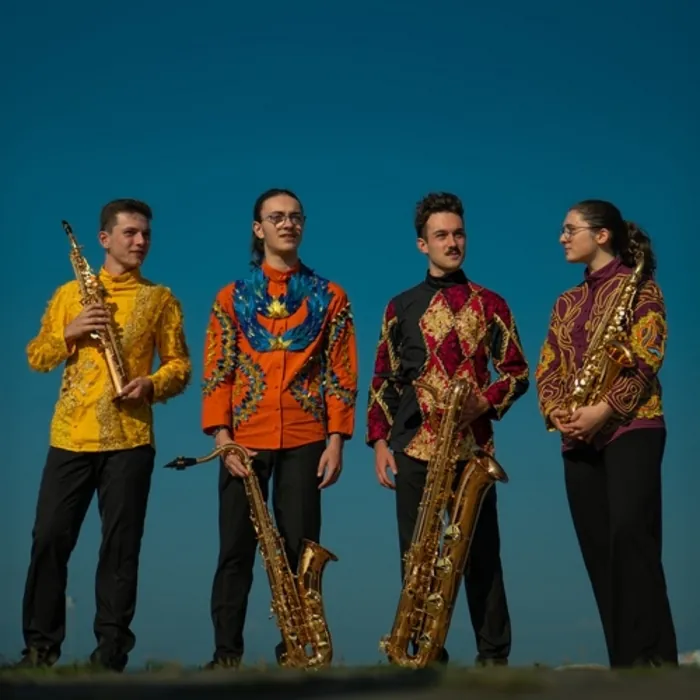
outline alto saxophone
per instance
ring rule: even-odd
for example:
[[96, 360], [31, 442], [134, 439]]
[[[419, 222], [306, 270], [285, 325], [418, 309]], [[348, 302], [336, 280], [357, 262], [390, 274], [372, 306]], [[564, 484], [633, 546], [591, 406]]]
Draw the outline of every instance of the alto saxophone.
[[[70, 258], [73, 269], [80, 288], [81, 302], [84, 307], [90, 304], [105, 304], [104, 290], [98, 278], [81, 252], [81, 248], [78, 244], [71, 227], [67, 221], [62, 221], [62, 225], [69, 239], [71, 248]], [[108, 324], [103, 330], [94, 331], [90, 333], [90, 337], [99, 342], [105, 358], [113, 387], [117, 397], [120, 395], [129, 380], [118, 342], [112, 324]]]
[[[437, 430], [437, 444], [427, 467], [427, 474], [411, 544], [404, 558], [404, 575], [401, 593], [391, 632], [380, 641], [380, 649], [394, 665], [411, 668], [423, 668], [438, 658], [446, 640], [457, 596], [484, 498], [491, 487], [497, 482], [507, 483], [507, 474], [496, 460], [478, 447], [467, 462], [455, 489], [454, 484], [459, 445], [458, 438], [463, 406], [470, 393], [469, 383], [462, 379], [452, 381], [442, 406], [435, 388], [418, 381], [413, 383], [432, 393], [438, 410], [444, 411]], [[437, 424], [436, 411], [431, 418], [433, 424]]]
[[243, 478], [245, 490], [250, 504], [250, 515], [259, 545], [262, 559], [272, 593], [271, 610], [284, 641], [285, 649], [279, 660], [280, 666], [308, 670], [314, 670], [331, 664], [333, 654], [332, 639], [325, 616], [322, 594], [322, 577], [328, 561], [338, 561], [337, 556], [315, 542], [304, 538], [296, 575], [291, 571], [283, 540], [273, 523], [257, 478], [251, 466], [251, 459], [243, 447], [235, 443], [226, 443], [202, 458], [179, 457], [164, 466], [181, 470], [231, 452], [248, 468], [248, 475]]
[[644, 267], [644, 256], [640, 252], [636, 257], [636, 265], [633, 271], [620, 286], [604, 317], [601, 321], [584, 356], [581, 368], [574, 379], [574, 387], [568, 409], [571, 415], [578, 407], [596, 404], [612, 385], [623, 369], [632, 367], [634, 363], [634, 356], [626, 341], [625, 335], [629, 327], [629, 320], [635, 295], [637, 291]]

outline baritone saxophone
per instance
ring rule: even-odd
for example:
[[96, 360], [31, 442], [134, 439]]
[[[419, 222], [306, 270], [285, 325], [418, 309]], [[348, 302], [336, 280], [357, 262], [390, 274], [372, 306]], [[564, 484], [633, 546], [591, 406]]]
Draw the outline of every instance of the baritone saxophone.
[[[83, 254], [69, 223], [64, 220], [62, 224], [71, 245], [70, 258], [73, 269], [80, 288], [81, 302], [84, 307], [91, 304], [105, 304], [105, 293], [98, 277], [93, 271]], [[98, 342], [103, 353], [116, 397], [119, 397], [129, 380], [113, 324], [109, 323], [104, 329], [90, 332], [90, 337]]]
[[331, 664], [333, 653], [332, 638], [326, 621], [322, 593], [322, 577], [328, 561], [338, 561], [337, 556], [314, 541], [304, 539], [296, 574], [291, 570], [282, 537], [273, 522], [247, 451], [236, 443], [228, 443], [220, 446], [201, 458], [179, 457], [167, 464], [166, 468], [184, 469], [232, 452], [249, 471], [243, 480], [250, 507], [250, 517], [253, 524], [272, 594], [271, 609], [283, 639], [285, 650], [278, 662], [281, 666], [307, 670], [319, 669]]
[[[437, 439], [434, 451], [427, 467], [427, 474], [411, 544], [405, 555], [403, 584], [391, 632], [380, 641], [380, 649], [394, 665], [411, 668], [423, 668], [438, 659], [446, 641], [455, 604], [484, 498], [495, 482], [508, 482], [507, 473], [494, 458], [479, 449], [474, 450], [455, 487], [456, 466], [459, 452], [459, 436], [463, 406], [470, 393], [470, 386], [463, 378], [451, 382], [442, 402], [434, 387], [418, 381], [413, 384], [427, 390], [436, 401], [431, 421], [437, 428]], [[437, 421], [438, 411], [442, 411], [442, 418]]]

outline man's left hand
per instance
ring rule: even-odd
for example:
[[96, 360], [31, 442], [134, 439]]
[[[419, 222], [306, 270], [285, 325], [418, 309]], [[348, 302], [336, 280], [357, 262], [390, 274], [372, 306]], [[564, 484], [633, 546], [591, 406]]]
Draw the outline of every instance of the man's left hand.
[[323, 489], [335, 483], [338, 479], [342, 470], [342, 458], [343, 442], [339, 435], [332, 435], [327, 446], [322, 455], [318, 466], [317, 476], [322, 479], [319, 485], [319, 489]]
[[460, 426], [462, 430], [471, 424], [475, 420], [488, 411], [490, 407], [488, 400], [478, 393], [470, 393], [463, 406], [460, 419]]
[[150, 401], [153, 395], [154, 386], [152, 380], [147, 377], [137, 377], [129, 382], [118, 396], [119, 399], [125, 401], [135, 401], [146, 400]]

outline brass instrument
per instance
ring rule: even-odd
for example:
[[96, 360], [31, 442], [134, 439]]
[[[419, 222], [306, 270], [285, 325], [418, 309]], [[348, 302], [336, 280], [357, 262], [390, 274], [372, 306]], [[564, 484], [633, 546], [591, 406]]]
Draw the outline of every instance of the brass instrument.
[[243, 447], [235, 443], [226, 443], [202, 458], [178, 457], [165, 466], [179, 470], [208, 461], [232, 451], [248, 469], [248, 475], [243, 479], [250, 506], [250, 515], [257, 537], [263, 562], [272, 592], [271, 611], [281, 632], [285, 649], [279, 660], [281, 666], [311, 670], [330, 665], [333, 656], [332, 639], [325, 617], [322, 593], [322, 576], [328, 561], [338, 561], [337, 557], [320, 544], [304, 539], [296, 574], [291, 571], [283, 540], [273, 523], [257, 478], [251, 466], [251, 459]]
[[644, 267], [644, 257], [640, 252], [636, 258], [636, 266], [627, 279], [619, 285], [616, 296], [599, 325], [584, 356], [581, 369], [576, 375], [569, 408], [570, 414], [583, 405], [594, 405], [607, 392], [622, 370], [634, 366], [634, 356], [626, 342], [625, 334], [628, 330], [629, 317]]
[[[92, 304], [104, 304], [104, 291], [98, 277], [92, 270], [86, 259], [83, 255], [71, 228], [68, 222], [64, 220], [61, 223], [69, 239], [71, 247], [70, 258], [76, 278], [80, 286], [81, 300], [83, 307]], [[115, 332], [110, 323], [104, 330], [90, 332], [90, 337], [99, 341], [102, 350], [106, 361], [110, 376], [117, 398], [128, 383], [127, 373]]]
[[[463, 378], [452, 381], [443, 404], [439, 404], [437, 390], [417, 380], [414, 384], [430, 392], [435, 399], [436, 409], [445, 411], [437, 429], [437, 443], [427, 468], [427, 476], [411, 544], [404, 558], [405, 565], [402, 589], [392, 629], [380, 642], [380, 649], [392, 663], [402, 667], [422, 668], [438, 659], [445, 642], [484, 497], [496, 482], [508, 483], [508, 476], [496, 460], [477, 448], [466, 464], [456, 489], [454, 485], [459, 444], [456, 437], [461, 426], [461, 412], [470, 392], [469, 384]], [[437, 413], [432, 418], [435, 425]], [[447, 523], [443, 532], [444, 519]]]

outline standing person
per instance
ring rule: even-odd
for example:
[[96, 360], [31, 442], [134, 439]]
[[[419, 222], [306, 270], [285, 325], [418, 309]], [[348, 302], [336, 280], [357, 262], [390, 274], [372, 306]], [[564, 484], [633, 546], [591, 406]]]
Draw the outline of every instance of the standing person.
[[[155, 455], [152, 406], [182, 393], [190, 379], [191, 367], [180, 304], [169, 288], [145, 280], [140, 270], [150, 249], [152, 211], [146, 203], [130, 199], [119, 199], [106, 204], [101, 211], [99, 241], [105, 252], [104, 263], [97, 275], [105, 293], [105, 303], [82, 307], [78, 281], [72, 280], [58, 288], [49, 302], [39, 333], [26, 347], [30, 368], [46, 373], [65, 363], [61, 389], [51, 425], [50, 445], [40, 485], [23, 606], [23, 626], [26, 648], [19, 666], [50, 666], [58, 660], [65, 635], [65, 602], [67, 566], [93, 495], [96, 491], [103, 533], [96, 576], [96, 614], [93, 627], [98, 644], [91, 656], [92, 663], [116, 671], [123, 671], [136, 640], [130, 626], [135, 612], [139, 558]], [[111, 321], [120, 345], [128, 382], [116, 398], [106, 361], [98, 343], [90, 334], [105, 328]], [[156, 349], [160, 359], [160, 368], [151, 371]]]
[[[418, 250], [427, 256], [428, 270], [424, 281], [392, 298], [385, 308], [369, 396], [366, 443], [374, 448], [376, 476], [382, 486], [396, 490], [396, 510], [401, 561], [410, 545], [436, 435], [428, 419], [433, 400], [423, 388], [414, 388], [410, 382], [420, 379], [443, 391], [452, 378], [465, 377], [473, 381], [474, 396], [463, 416], [470, 424], [461, 432], [459, 475], [474, 444], [494, 455], [492, 420], [500, 420], [529, 386], [529, 371], [512, 314], [504, 298], [467, 278], [461, 267], [465, 258], [466, 236], [462, 201], [452, 193], [430, 193], [418, 203], [415, 218]], [[465, 588], [478, 651], [478, 665], [506, 664], [511, 648], [511, 627], [501, 563], [496, 488], [491, 488], [484, 501], [465, 573]], [[498, 376], [491, 382], [488, 365], [490, 359]], [[441, 660], [447, 662], [448, 654], [443, 648]], [[389, 470], [395, 475], [395, 484], [388, 476]]]
[[[649, 237], [634, 223], [625, 221], [616, 205], [602, 200], [583, 200], [568, 210], [560, 235], [567, 262], [586, 265], [583, 281], [557, 297], [536, 372], [539, 405], [549, 431], [561, 432], [566, 491], [572, 519], [600, 615], [611, 666], [677, 664], [676, 640], [662, 562], [662, 514], [661, 471], [666, 435], [658, 373], [663, 363], [667, 333], [666, 312], [662, 293], [654, 278], [656, 263]], [[609, 308], [616, 303], [616, 294], [631, 276], [638, 252], [644, 255], [644, 267], [634, 292], [627, 346], [633, 362], [591, 405], [584, 405], [569, 414], [575, 376]]]
[[[355, 331], [349, 299], [340, 286], [318, 275], [302, 263], [298, 254], [306, 218], [299, 198], [287, 189], [270, 189], [259, 196], [254, 205], [252, 230], [253, 268], [251, 278], [230, 283], [217, 292], [207, 327], [202, 408], [202, 430], [215, 439], [216, 446], [235, 441], [247, 449], [266, 500], [273, 475], [272, 503], [274, 516], [292, 569], [296, 570], [303, 538], [319, 542], [321, 527], [321, 491], [336, 482], [341, 474], [344, 444], [353, 434], [357, 384], [357, 364]], [[230, 453], [221, 463], [219, 475], [219, 559], [213, 583], [211, 611], [215, 635], [215, 652], [207, 668], [238, 667], [244, 652], [243, 634], [257, 545], [243, 482], [244, 466]], [[278, 662], [283, 649], [281, 642], [276, 649]]]

